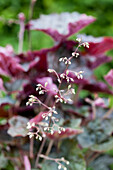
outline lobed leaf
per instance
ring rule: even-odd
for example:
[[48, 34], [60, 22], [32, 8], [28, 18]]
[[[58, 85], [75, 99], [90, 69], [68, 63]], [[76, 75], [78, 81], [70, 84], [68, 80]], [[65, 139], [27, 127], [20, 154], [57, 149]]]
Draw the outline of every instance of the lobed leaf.
[[51, 138], [49, 139], [59, 140], [64, 138], [68, 138], [68, 137], [77, 135], [84, 132], [83, 131], [82, 129], [75, 129], [69, 128], [65, 128], [65, 131], [61, 131], [60, 135], [58, 132], [59, 131], [54, 131], [53, 135], [49, 134], [51, 133], [46, 133], [47, 137]]
[[46, 33], [52, 37], [55, 41], [60, 41], [64, 40], [73, 34], [77, 32], [86, 26], [95, 21], [95, 18], [91, 16], [88, 16], [84, 14], [80, 14], [76, 12], [69, 13], [67, 12], [63, 12], [65, 13], [57, 14], [41, 15], [39, 19], [33, 20], [32, 20], [28, 23], [27, 28], [33, 30], [38, 30]]
[[12, 116], [14, 117], [10, 118], [8, 122], [10, 127], [9, 128], [7, 132], [8, 134], [12, 136], [12, 137], [21, 136], [25, 137], [27, 135], [28, 131], [26, 128], [27, 126], [28, 119], [24, 117], [20, 116]]

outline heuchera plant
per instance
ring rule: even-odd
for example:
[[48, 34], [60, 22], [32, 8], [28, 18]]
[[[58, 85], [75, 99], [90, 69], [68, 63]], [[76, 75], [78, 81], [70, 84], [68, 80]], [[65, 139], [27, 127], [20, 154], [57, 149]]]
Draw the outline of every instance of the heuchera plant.
[[[113, 70], [111, 69], [107, 75], [103, 76], [106, 82], [100, 82], [93, 73], [96, 68], [104, 63], [111, 62], [112, 58], [104, 53], [113, 48], [113, 38], [109, 37], [101, 37], [97, 38], [80, 34], [76, 35], [76, 40], [69, 40], [68, 38], [95, 20], [92, 16], [88, 16], [84, 14], [79, 14], [76, 12], [71, 13], [66, 13], [45, 15], [41, 15], [39, 19], [33, 21], [30, 15], [30, 21], [25, 25], [25, 14], [19, 13], [19, 18], [15, 23], [20, 25], [19, 40], [19, 47], [18, 54], [15, 54], [12, 46], [0, 47], [0, 130], [0, 161], [4, 160], [4, 164], [0, 164], [0, 168], [8, 169], [7, 167], [11, 166], [15, 168], [30, 170], [33, 168], [54, 170], [57, 169], [84, 170], [89, 167], [95, 170], [101, 168], [101, 163], [106, 170], [112, 163], [112, 159], [107, 151], [112, 150], [113, 148], [113, 139], [112, 135], [113, 131], [113, 122], [112, 118], [113, 108], [112, 104], [113, 98], [113, 93], [112, 89], [113, 83]], [[22, 52], [24, 32], [26, 28], [27, 32], [28, 30], [30, 42], [30, 30], [35, 30], [44, 32], [53, 38], [55, 45], [48, 49], [42, 49], [38, 51], [32, 51]], [[88, 90], [88, 95], [81, 99], [79, 96], [84, 90]], [[100, 98], [99, 93], [107, 94], [108, 98]], [[31, 2], [31, 9], [32, 11], [35, 1]]]

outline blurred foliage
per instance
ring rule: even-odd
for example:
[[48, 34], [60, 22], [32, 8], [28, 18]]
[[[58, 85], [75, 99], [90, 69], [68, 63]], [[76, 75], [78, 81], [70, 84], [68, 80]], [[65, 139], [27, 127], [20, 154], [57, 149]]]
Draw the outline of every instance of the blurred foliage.
[[[37, 18], [40, 14], [59, 13], [65, 11], [71, 12], [76, 11], [80, 12], [81, 13], [85, 13], [89, 15], [92, 15], [97, 18], [96, 22], [92, 24], [83, 30], [84, 33], [93, 35], [94, 36], [113, 36], [113, 22], [112, 18], [113, 10], [113, 0], [99, 0], [101, 1], [95, 0], [71, 0], [71, 2], [68, 0], [56, 0], [58, 1], [52, 0], [47, 0], [49, 1], [43, 0], [41, 1], [37, 0], [34, 10], [33, 18]], [[0, 0], [0, 16], [6, 19], [12, 18], [17, 19], [18, 12], [19, 13], [24, 11], [27, 21], [29, 17], [29, 10], [30, 0], [17, 0], [19, 1], [11, 0]], [[1, 22], [0, 25], [0, 34], [1, 40], [0, 45], [5, 45], [10, 42], [14, 47], [16, 51], [18, 42], [17, 33], [19, 29], [19, 27], [14, 24], [11, 26], [9, 26]], [[43, 46], [44, 47], [48, 47], [52, 45], [53, 43], [51, 39], [40, 33], [36, 32], [32, 34], [33, 44], [33, 49], [39, 49]], [[24, 50], [27, 50], [27, 34], [26, 32], [25, 37], [26, 41], [24, 43]], [[36, 35], [37, 36], [39, 41], [41, 40], [41, 43], [38, 43], [36, 38], [35, 40]]]

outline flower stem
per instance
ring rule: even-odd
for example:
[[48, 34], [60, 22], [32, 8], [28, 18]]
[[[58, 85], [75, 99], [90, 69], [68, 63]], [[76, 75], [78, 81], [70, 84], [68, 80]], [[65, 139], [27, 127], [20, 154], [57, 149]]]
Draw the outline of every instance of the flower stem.
[[[34, 6], [36, 2], [36, 0], [31, 0], [29, 10], [29, 21], [32, 19], [33, 15]], [[32, 47], [31, 42], [31, 32], [29, 28], [28, 31], [28, 47], [30, 51]]]
[[44, 138], [42, 142], [38, 153], [37, 156], [35, 164], [35, 168], [39, 167], [38, 166], [40, 154], [41, 154], [46, 141], [46, 138]]

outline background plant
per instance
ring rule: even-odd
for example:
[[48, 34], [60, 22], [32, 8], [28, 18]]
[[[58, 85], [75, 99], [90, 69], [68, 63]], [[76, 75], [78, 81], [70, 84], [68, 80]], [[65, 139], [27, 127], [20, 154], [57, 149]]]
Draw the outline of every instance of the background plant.
[[[25, 106], [29, 95], [33, 95], [31, 99], [35, 100], [33, 96], [37, 96], [43, 103], [53, 105], [55, 98], [52, 96], [56, 94], [52, 89], [58, 89], [58, 76], [65, 77], [62, 73], [65, 69], [65, 64], [59, 63], [59, 59], [67, 63], [67, 59], [75, 52], [78, 42], [74, 40], [70, 40], [67, 38], [77, 32], [95, 20], [93, 17], [79, 14], [77, 13], [65, 13], [57, 15], [45, 15], [37, 20], [32, 20], [26, 23], [24, 15], [21, 13], [18, 19], [12, 21], [21, 26], [20, 27], [19, 42], [19, 50], [21, 53], [22, 47], [22, 39], [21, 37], [25, 30], [22, 28], [26, 28], [25, 34], [31, 30], [36, 30], [44, 32], [52, 37], [54, 42], [54, 46], [50, 48], [33, 51], [28, 51], [24, 53], [15, 54], [12, 46], [0, 47], [0, 84], [1, 92], [0, 100], [1, 108], [0, 106], [1, 142], [1, 155], [0, 159], [2, 163], [0, 168], [11, 169], [17, 168], [24, 169], [34, 167], [34, 161], [39, 150], [41, 142], [33, 139], [29, 140], [27, 136], [28, 131], [26, 127], [27, 122], [38, 124], [42, 126], [43, 115], [45, 110], [39, 105]], [[113, 90], [112, 89], [113, 81], [112, 70], [103, 78], [104, 82], [98, 80], [94, 75], [94, 70], [104, 63], [111, 62], [113, 58], [106, 56], [105, 52], [113, 48], [113, 39], [110, 37], [95, 38], [91, 36], [82, 35], [78, 35], [78, 37], [82, 37], [82, 44], [87, 40], [90, 45], [89, 48], [80, 48], [77, 52], [78, 58], [73, 58], [69, 70], [68, 76], [73, 80], [71, 83], [76, 92], [75, 97], [69, 96], [73, 98], [74, 101], [66, 104], [62, 103], [58, 103], [58, 118], [60, 121], [58, 125], [65, 128], [68, 127], [64, 132], [52, 134], [47, 133], [47, 142], [43, 150], [42, 154], [45, 153], [52, 159], [65, 157], [70, 163], [67, 167], [69, 169], [86, 169], [90, 168], [97, 169], [101, 168], [105, 169], [112, 168], [112, 148], [113, 144], [112, 133], [112, 99]], [[57, 169], [57, 164], [52, 161], [45, 161], [37, 160], [40, 162], [39, 166], [43, 169]], [[36, 84], [40, 84], [45, 87], [48, 93], [42, 94], [44, 89], [39, 93], [36, 89]], [[59, 74], [57, 76], [48, 72], [48, 68], [53, 69]], [[80, 125], [85, 132], [77, 136], [73, 135], [81, 131]], [[84, 79], [77, 79], [81, 77], [80, 70], [84, 71]], [[51, 22], [44, 22], [44, 19], [49, 20], [56, 24], [52, 27]], [[62, 81], [62, 87], [65, 91], [65, 81]], [[56, 19], [62, 16], [63, 23]], [[73, 16], [73, 21], [69, 19]], [[38, 139], [42, 139], [39, 135]]]

